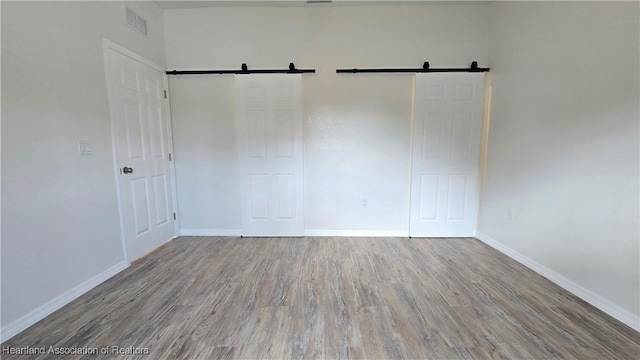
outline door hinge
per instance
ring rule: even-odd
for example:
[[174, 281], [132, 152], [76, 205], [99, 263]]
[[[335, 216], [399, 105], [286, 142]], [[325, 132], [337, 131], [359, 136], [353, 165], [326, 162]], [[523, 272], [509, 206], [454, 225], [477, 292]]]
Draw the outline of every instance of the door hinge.
[[169, 161], [172, 161], [172, 155], [170, 152], [168, 155]]
[[164, 97], [166, 100], [167, 96], [167, 90], [164, 90]]
[[176, 213], [173, 213], [173, 219], [176, 220], [177, 216], [176, 217]]

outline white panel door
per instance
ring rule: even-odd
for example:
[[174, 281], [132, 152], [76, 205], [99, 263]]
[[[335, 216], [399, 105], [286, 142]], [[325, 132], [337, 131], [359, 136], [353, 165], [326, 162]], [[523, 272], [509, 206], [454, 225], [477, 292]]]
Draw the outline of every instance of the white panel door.
[[477, 220], [478, 184], [478, 175], [480, 155], [480, 145], [483, 111], [484, 73], [427, 73], [416, 75], [414, 99], [414, 112], [410, 225], [410, 236], [419, 237], [465, 237], [474, 236]]
[[238, 128], [242, 214], [242, 236], [304, 236], [303, 211], [303, 161], [301, 91], [301, 76], [289, 74], [236, 75], [236, 112]]
[[169, 130], [164, 97], [163, 74], [161, 70], [151, 67], [116, 49], [110, 48], [107, 51], [109, 86], [109, 98], [111, 104], [115, 159], [118, 170], [118, 183], [124, 240], [128, 259], [133, 260], [143, 255], [171, 237], [175, 234], [169, 163]]

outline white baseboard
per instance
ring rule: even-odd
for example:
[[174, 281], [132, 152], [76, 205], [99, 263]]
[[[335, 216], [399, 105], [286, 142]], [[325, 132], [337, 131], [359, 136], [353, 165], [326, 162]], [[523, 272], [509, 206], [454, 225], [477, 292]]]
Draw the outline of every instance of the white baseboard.
[[235, 236], [233, 237], [241, 236], [241, 229], [180, 229], [179, 236]]
[[580, 298], [637, 331], [640, 332], [640, 317], [635, 315], [600, 295], [579, 285], [556, 272], [525, 256], [499, 242], [487, 235], [477, 231], [476, 238], [495, 249], [515, 260]]
[[122, 261], [99, 274], [82, 283], [39, 307], [22, 317], [3, 327], [0, 331], [0, 342], [4, 342], [14, 336], [36, 323], [90, 290], [128, 267], [129, 265], [126, 261]]
[[409, 235], [407, 230], [305, 230], [304, 234], [305, 236], [328, 237], [336, 236], [349, 237], [408, 237]]
[[[404, 230], [323, 230], [304, 230], [304, 236], [308, 236], [327, 237], [332, 236], [355, 237], [408, 237], [408, 231]], [[241, 229], [180, 229], [179, 234], [181, 236], [241, 236]]]

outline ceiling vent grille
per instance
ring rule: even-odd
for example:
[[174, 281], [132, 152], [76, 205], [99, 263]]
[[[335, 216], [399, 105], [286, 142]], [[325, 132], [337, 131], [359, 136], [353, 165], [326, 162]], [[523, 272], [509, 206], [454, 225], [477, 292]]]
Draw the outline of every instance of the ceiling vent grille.
[[125, 16], [126, 24], [142, 34], [147, 35], [147, 21], [132, 10], [125, 6]]

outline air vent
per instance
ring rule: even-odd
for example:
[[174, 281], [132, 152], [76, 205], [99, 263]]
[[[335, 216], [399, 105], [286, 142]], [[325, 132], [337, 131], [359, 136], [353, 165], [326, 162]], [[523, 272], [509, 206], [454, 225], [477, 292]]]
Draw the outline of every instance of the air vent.
[[127, 7], [125, 7], [125, 12], [126, 24], [142, 34], [147, 35], [147, 21], [136, 13]]
[[131, 25], [134, 29], [137, 28], [137, 14], [128, 8], [125, 7], [126, 13], [126, 22], [130, 27]]
[[146, 20], [138, 16], [137, 19], [137, 30], [146, 35], [147, 35], [147, 24]]

